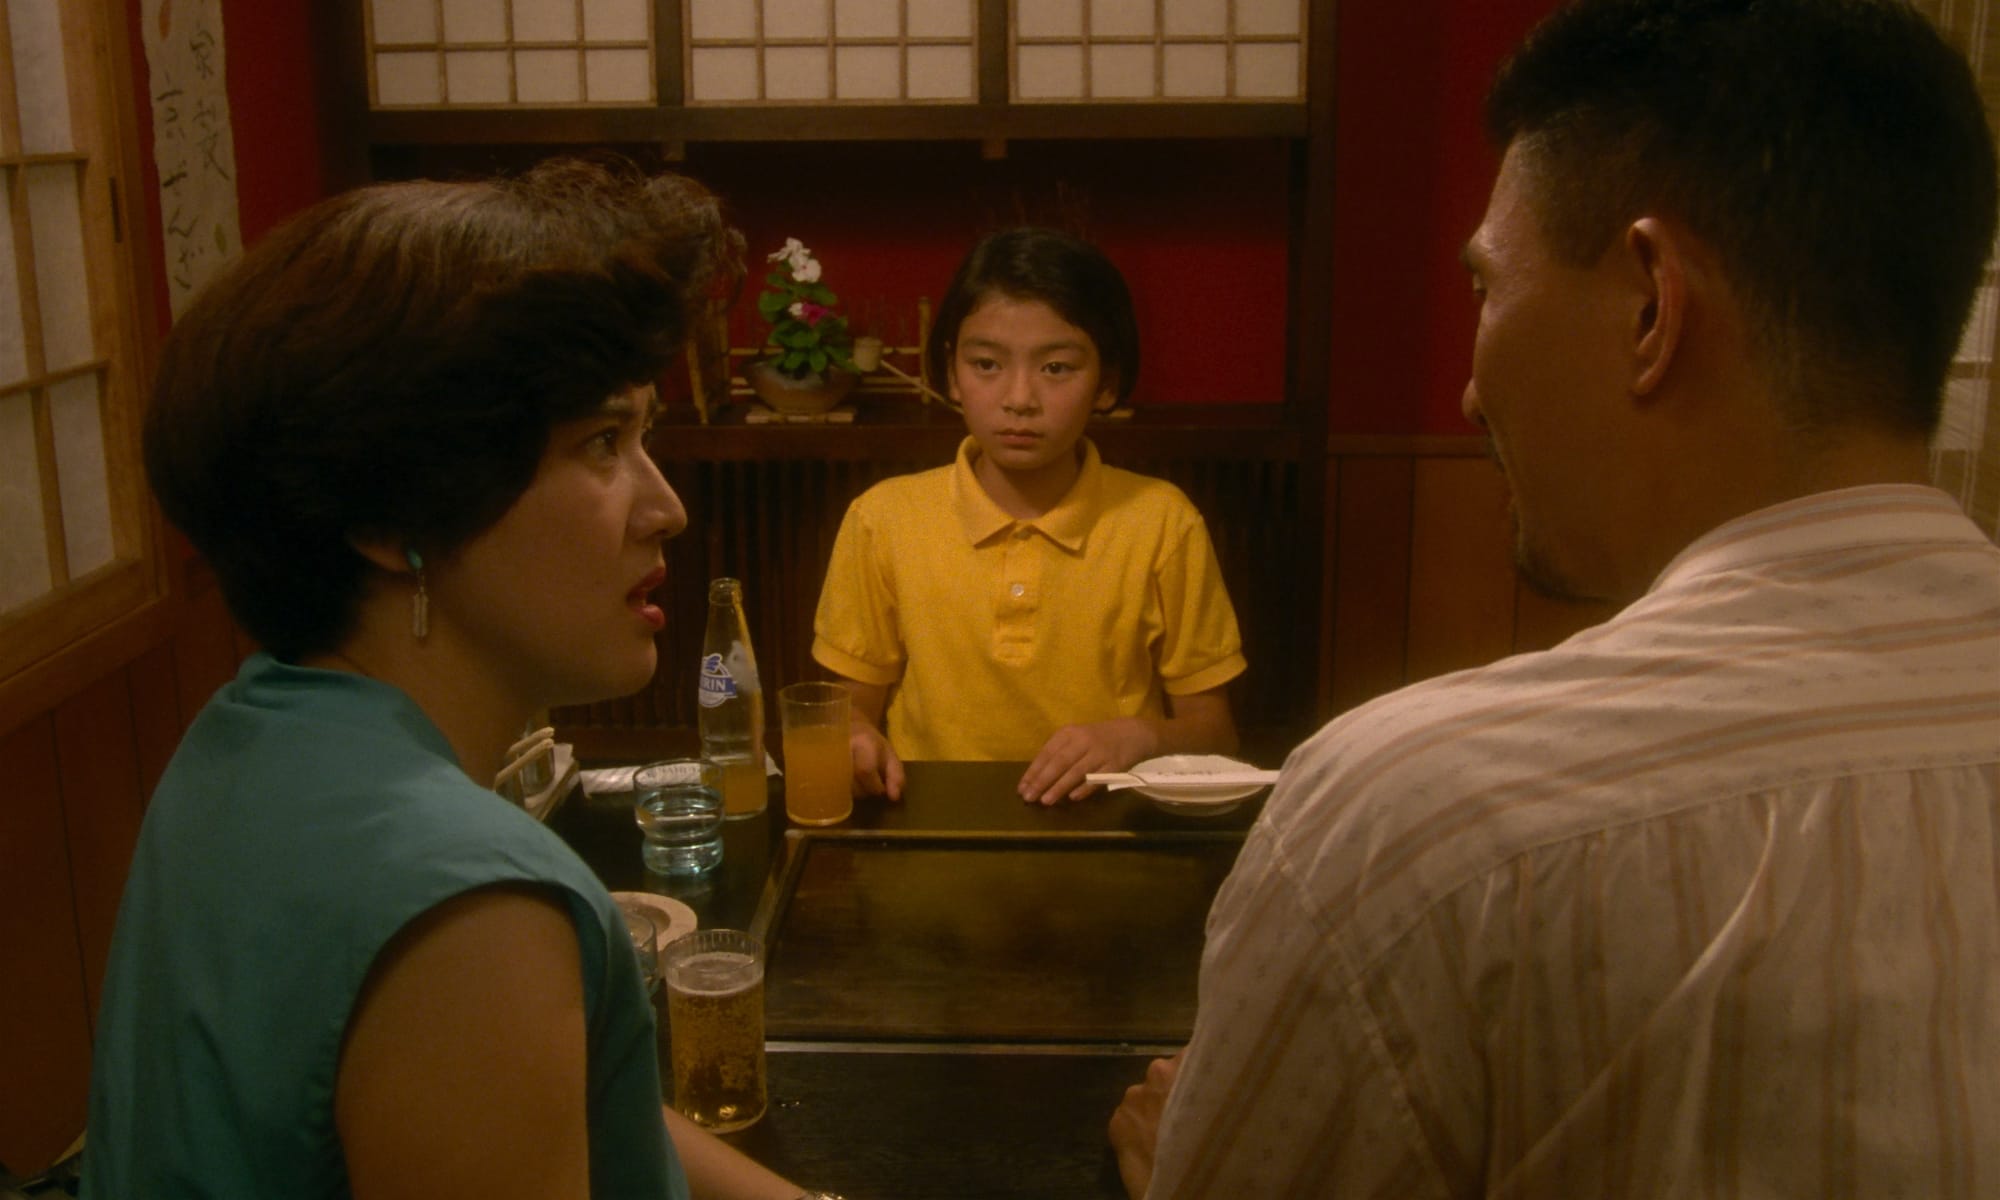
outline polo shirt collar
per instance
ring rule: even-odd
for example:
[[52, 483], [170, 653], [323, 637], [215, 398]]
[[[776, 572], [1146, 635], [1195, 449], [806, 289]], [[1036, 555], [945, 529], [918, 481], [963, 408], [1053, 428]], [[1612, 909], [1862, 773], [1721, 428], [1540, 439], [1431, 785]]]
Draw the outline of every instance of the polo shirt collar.
[[1000, 508], [984, 490], [972, 468], [979, 451], [976, 439], [968, 435], [960, 444], [952, 473], [952, 497], [961, 526], [969, 542], [977, 545], [1018, 526], [1035, 530], [1072, 553], [1080, 552], [1099, 509], [1103, 470], [1100, 456], [1093, 442], [1086, 437], [1079, 440], [1083, 455], [1077, 480], [1056, 506], [1038, 518], [1016, 519]]

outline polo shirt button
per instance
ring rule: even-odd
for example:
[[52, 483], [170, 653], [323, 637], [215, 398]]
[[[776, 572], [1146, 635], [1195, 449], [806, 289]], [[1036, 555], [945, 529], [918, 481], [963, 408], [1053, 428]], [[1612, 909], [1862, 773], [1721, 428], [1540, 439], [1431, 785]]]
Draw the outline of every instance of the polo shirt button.
[[1014, 583], [1010, 589], [1011, 595], [1017, 598], [1024, 596], [1026, 591], [1025, 585], [1018, 583]]

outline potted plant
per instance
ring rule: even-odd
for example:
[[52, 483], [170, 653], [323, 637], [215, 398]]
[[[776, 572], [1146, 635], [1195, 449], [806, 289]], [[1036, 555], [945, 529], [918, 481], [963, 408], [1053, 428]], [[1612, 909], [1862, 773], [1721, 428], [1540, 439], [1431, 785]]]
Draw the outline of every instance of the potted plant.
[[819, 413], [836, 406], [857, 381], [859, 374], [851, 356], [853, 341], [844, 318], [834, 311], [839, 299], [822, 280], [822, 265], [797, 238], [788, 238], [782, 248], [766, 257], [774, 266], [766, 278], [767, 289], [758, 296], [758, 313], [771, 326], [766, 345], [768, 355], [745, 366], [746, 379], [765, 402], [778, 411], [788, 413]]

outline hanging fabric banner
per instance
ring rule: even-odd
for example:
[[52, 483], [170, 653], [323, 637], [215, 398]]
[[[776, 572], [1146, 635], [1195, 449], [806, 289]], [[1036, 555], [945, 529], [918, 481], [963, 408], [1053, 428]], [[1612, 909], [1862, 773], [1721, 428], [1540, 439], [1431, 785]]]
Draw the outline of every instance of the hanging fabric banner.
[[220, 0], [142, 0], [141, 11], [164, 239], [163, 249], [171, 310], [177, 318], [202, 283], [241, 253], [241, 244], [232, 125], [224, 66], [223, 23]]

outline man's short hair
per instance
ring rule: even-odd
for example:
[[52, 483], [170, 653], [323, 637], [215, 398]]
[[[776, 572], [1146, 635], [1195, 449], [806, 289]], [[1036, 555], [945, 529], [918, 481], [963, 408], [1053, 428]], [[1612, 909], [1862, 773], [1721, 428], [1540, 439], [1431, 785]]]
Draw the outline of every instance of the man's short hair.
[[1540, 220], [1556, 253], [1577, 265], [1596, 261], [1628, 222], [1649, 213], [1678, 219], [1716, 251], [1790, 417], [1809, 429], [1863, 421], [1923, 433], [1935, 427], [1944, 382], [1994, 235], [1995, 157], [1990, 133], [1969, 66], [1905, 0], [1577, 0], [1543, 22], [1503, 67], [1487, 101], [1487, 123], [1496, 146], [1515, 146]]

